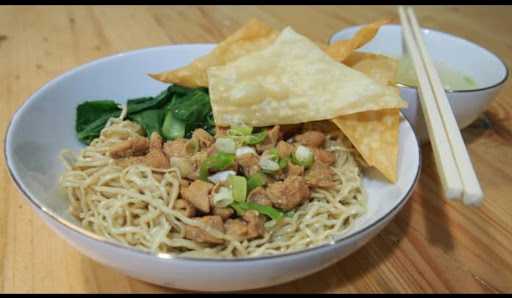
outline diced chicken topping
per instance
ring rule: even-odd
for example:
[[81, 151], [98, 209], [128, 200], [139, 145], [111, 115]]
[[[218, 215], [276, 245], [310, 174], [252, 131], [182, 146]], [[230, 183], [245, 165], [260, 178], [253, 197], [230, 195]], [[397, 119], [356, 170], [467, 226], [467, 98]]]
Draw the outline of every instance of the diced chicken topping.
[[285, 210], [290, 210], [294, 208], [309, 198], [310, 192], [306, 182], [303, 177], [299, 176], [291, 176], [282, 181], [276, 182], [269, 185], [267, 189], [267, 193], [269, 197], [272, 202], [273, 206]]
[[250, 192], [247, 198], [248, 201], [262, 205], [268, 206], [272, 206], [272, 202], [268, 197], [267, 193], [263, 187], [257, 187]]
[[149, 143], [149, 153], [143, 158], [145, 159], [144, 163], [149, 166], [155, 168], [170, 168], [170, 163], [169, 159], [162, 150], [162, 146], [163, 142], [162, 137], [156, 132], [152, 132]]
[[325, 141], [325, 136], [322, 132], [316, 131], [308, 131], [304, 133], [296, 136], [295, 139], [298, 142], [306, 146], [311, 147], [318, 147], [323, 146], [323, 145]]
[[196, 180], [187, 187], [182, 189], [181, 193], [184, 199], [188, 201], [196, 208], [201, 211], [205, 213], [210, 213], [210, 206], [209, 193], [213, 186], [212, 184], [205, 182], [201, 180]]
[[335, 154], [324, 149], [318, 148], [312, 148], [313, 153], [316, 161], [319, 161], [330, 166], [334, 164], [336, 160], [336, 156]]
[[294, 146], [293, 145], [281, 140], [282, 141], [279, 141], [276, 148], [279, 154], [280, 159], [281, 158], [285, 158], [288, 157], [292, 154], [294, 150]]
[[190, 144], [190, 140], [189, 140], [181, 138], [180, 139], [176, 139], [172, 141], [167, 141], [163, 146], [163, 150], [166, 155], [170, 158], [175, 157], [187, 157], [192, 155], [193, 151]]
[[150, 138], [149, 143], [149, 152], [144, 156], [134, 156], [122, 159], [116, 160], [116, 164], [122, 167], [130, 166], [136, 164], [141, 164], [141, 163], [153, 168], [158, 168], [165, 169], [170, 167], [170, 162], [168, 157], [163, 153], [162, 148], [162, 138], [157, 132], [153, 132]]
[[253, 210], [251, 210], [244, 213], [243, 219], [229, 219], [225, 222], [224, 226], [226, 234], [240, 241], [245, 240], [253, 239], [264, 235], [265, 231], [264, 224], [265, 220], [264, 217]]
[[189, 181], [185, 179], [180, 179], [180, 187], [183, 188], [188, 187], [190, 185], [190, 181]]
[[299, 165], [296, 165], [291, 162], [288, 162], [287, 173], [288, 176], [302, 176], [304, 173], [304, 167]]
[[179, 170], [180, 174], [182, 177], [186, 177], [192, 174], [195, 169], [195, 167], [194, 163], [190, 157], [171, 157], [170, 159], [170, 163], [171, 167], [177, 168]]
[[317, 161], [312, 166], [306, 173], [305, 177], [306, 181], [309, 186], [314, 187], [330, 188], [336, 186], [335, 177], [335, 172], [327, 165], [321, 162]]
[[250, 211], [245, 212], [243, 216], [243, 218], [248, 224], [248, 239], [257, 238], [255, 237], [263, 236], [265, 232], [265, 228], [264, 226], [265, 220], [264, 216], [259, 214], [257, 211], [253, 210], [248, 210]]
[[117, 144], [112, 147], [110, 151], [110, 156], [115, 159], [123, 158], [128, 157], [145, 155], [149, 148], [149, 142], [147, 138], [143, 137], [135, 137], [137, 138], [132, 138]]
[[170, 163], [168, 157], [160, 150], [150, 150], [150, 151], [144, 158], [144, 159], [143, 163], [150, 167], [155, 168], [157, 168], [166, 169], [170, 167]]
[[196, 212], [196, 210], [194, 206], [189, 202], [183, 199], [177, 199], [174, 206], [175, 209], [182, 214], [187, 217], [191, 217], [195, 216]]
[[200, 148], [207, 148], [211, 146], [215, 141], [214, 137], [212, 136], [206, 131], [204, 129], [198, 128], [199, 129], [195, 129], [193, 133], [192, 138], [195, 139], [199, 142]]
[[226, 220], [230, 218], [234, 213], [233, 209], [226, 207], [214, 207], [213, 212], [214, 215], [218, 215], [219, 216], [224, 220]]
[[242, 155], [241, 155], [236, 159], [239, 165], [241, 166], [245, 176], [250, 176], [256, 173], [260, 170], [260, 167], [258, 163], [260, 158], [256, 155], [251, 153], [247, 153]]
[[[185, 238], [195, 241], [205, 243], [220, 244], [224, 243], [224, 239], [217, 238], [211, 235], [204, 230], [200, 228], [195, 226], [185, 225]], [[202, 222], [212, 229], [217, 230], [222, 233], [224, 233], [224, 227], [223, 222], [221, 216], [204, 216], [200, 218], [194, 218]]]
[[277, 143], [280, 139], [280, 125], [276, 125], [270, 129], [267, 130], [267, 136], [263, 142], [259, 144], [256, 145], [256, 150], [261, 153], [262, 152], [269, 149], [274, 148]]
[[244, 221], [240, 219], [229, 219], [225, 222], [224, 226], [226, 234], [240, 241], [247, 239], [248, 233], [248, 224]]
[[275, 125], [273, 128], [268, 131], [268, 138], [269, 138], [272, 145], [275, 146], [280, 139], [280, 127], [279, 125]]

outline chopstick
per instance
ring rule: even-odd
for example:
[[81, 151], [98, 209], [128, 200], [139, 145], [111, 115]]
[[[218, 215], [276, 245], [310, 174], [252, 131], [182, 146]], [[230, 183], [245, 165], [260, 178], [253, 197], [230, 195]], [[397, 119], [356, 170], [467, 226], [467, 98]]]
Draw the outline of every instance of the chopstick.
[[483, 193], [478, 180], [455, 118], [438, 74], [427, 51], [421, 34], [419, 25], [413, 9], [410, 6], [407, 11], [414, 35], [422, 57], [424, 65], [429, 75], [431, 85], [433, 89], [438, 109], [441, 115], [450, 143], [453, 155], [459, 172], [463, 187], [463, 200], [465, 204], [472, 205], [479, 204], [483, 198]]
[[484, 197], [462, 137], [438, 74], [429, 56], [420, 31], [418, 23], [412, 8], [408, 8], [406, 13], [404, 8], [400, 6], [399, 11], [403, 35], [407, 48], [412, 60], [419, 82], [420, 100], [433, 150], [437, 168], [439, 174], [445, 197], [451, 200], [459, 199], [461, 195], [464, 203], [468, 205], [478, 205]]

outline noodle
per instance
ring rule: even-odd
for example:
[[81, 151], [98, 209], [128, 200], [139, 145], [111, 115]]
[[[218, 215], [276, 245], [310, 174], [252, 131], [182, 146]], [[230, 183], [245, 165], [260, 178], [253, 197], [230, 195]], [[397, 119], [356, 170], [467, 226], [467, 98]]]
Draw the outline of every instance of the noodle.
[[[75, 157], [70, 151], [63, 151], [62, 156], [67, 169], [60, 178], [59, 183], [66, 193], [70, 203], [70, 211], [86, 229], [104, 237], [130, 246], [156, 253], [161, 252], [193, 257], [207, 257], [226, 258], [270, 255], [300, 250], [331, 241], [340, 234], [348, 231], [355, 218], [366, 212], [366, 195], [362, 187], [361, 172], [356, 155], [346, 140], [341, 141], [328, 138], [326, 149], [335, 153], [338, 161], [332, 167], [336, 174], [336, 187], [329, 189], [313, 189], [310, 200], [304, 203], [293, 212], [278, 222], [270, 221], [265, 223], [266, 231], [264, 237], [257, 239], [239, 241], [225, 234], [211, 228], [199, 221], [186, 217], [172, 208], [179, 195], [180, 173], [175, 167], [165, 170], [150, 168], [141, 164], [133, 165], [123, 168], [114, 164], [114, 160], [108, 156], [109, 148], [117, 143], [142, 134], [142, 129], [138, 124], [123, 120], [124, 111], [122, 117], [110, 119], [98, 138], [94, 140]], [[198, 227], [215, 237], [225, 240], [224, 244], [211, 246], [183, 238], [185, 224]]]

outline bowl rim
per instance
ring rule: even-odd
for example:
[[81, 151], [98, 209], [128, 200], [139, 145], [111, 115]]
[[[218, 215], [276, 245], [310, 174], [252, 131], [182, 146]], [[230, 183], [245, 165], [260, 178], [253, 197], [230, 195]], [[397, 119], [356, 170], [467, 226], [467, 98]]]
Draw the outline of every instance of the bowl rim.
[[258, 261], [295, 256], [323, 249], [356, 238], [384, 221], [391, 215], [402, 207], [408, 200], [416, 186], [422, 169], [421, 147], [415, 131], [408, 118], [400, 112], [401, 117], [405, 120], [406, 124], [411, 131], [414, 138], [419, 158], [415, 176], [412, 183], [409, 188], [395, 206], [384, 215], [357, 232], [339, 238], [333, 241], [304, 249], [280, 254], [253, 257], [231, 258], [216, 258], [194, 257], [175, 255], [168, 253], [155, 253], [126, 245], [106, 238], [87, 230], [81, 226], [70, 222], [55, 212], [46, 207], [32, 196], [25, 188], [13, 169], [13, 161], [9, 153], [13, 150], [8, 150], [11, 144], [11, 134], [13, 125], [19, 116], [25, 108], [49, 88], [65, 78], [83, 69], [108, 60], [118, 58], [127, 55], [135, 55], [143, 52], [165, 48], [187, 46], [209, 46], [214, 45], [207, 43], [191, 43], [187, 44], [181, 44], [152, 47], [129, 51], [115, 54], [94, 60], [75, 67], [65, 72], [46, 83], [36, 91], [16, 109], [8, 123], [4, 137], [4, 160], [10, 176], [19, 190], [32, 207], [42, 212], [54, 221], [63, 227], [72, 231], [93, 241], [97, 241], [108, 246], [121, 249], [126, 251], [145, 256], [154, 257], [163, 260], [175, 260], [191, 262], [219, 262], [224, 263], [228, 262], [232, 263]]
[[[498, 55], [494, 52], [472, 41], [467, 39], [448, 32], [441, 31], [428, 27], [422, 26], [421, 29], [423, 31], [427, 31], [432, 32], [435, 34], [445, 35], [449, 37], [449, 38], [458, 39], [473, 45], [477, 47], [481, 50], [495, 57], [501, 64], [504, 67], [505, 71], [503, 78], [496, 83], [488, 86], [472, 89], [450, 90], [445, 89], [445, 93], [449, 94], [478, 92], [487, 90], [495, 88], [505, 83], [508, 79], [510, 72], [508, 67], [504, 60]], [[335, 35], [345, 31], [364, 26], [364, 25], [357, 25], [346, 27], [330, 35], [327, 41], [327, 44], [331, 44], [331, 42]], [[395, 83], [396, 86], [400, 88], [414, 90], [417, 92], [418, 87], [406, 84], [400, 83]], [[384, 24], [379, 30], [385, 27], [402, 27], [398, 24]]]

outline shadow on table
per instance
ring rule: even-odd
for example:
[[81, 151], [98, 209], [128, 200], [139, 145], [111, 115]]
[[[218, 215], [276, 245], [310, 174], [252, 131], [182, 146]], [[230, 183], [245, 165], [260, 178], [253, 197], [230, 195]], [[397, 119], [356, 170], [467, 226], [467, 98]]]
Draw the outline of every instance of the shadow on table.
[[423, 163], [422, 176], [420, 179], [416, 190], [419, 194], [421, 206], [421, 212], [423, 216], [423, 223], [425, 226], [427, 239], [430, 244], [438, 247], [445, 251], [450, 251], [454, 249], [453, 237], [449, 228], [449, 217], [447, 216], [446, 209], [449, 208], [449, 204], [443, 195], [441, 185], [435, 164], [434, 153], [429, 145], [422, 145], [422, 165]]
[[474, 142], [488, 131], [493, 130], [500, 136], [505, 135], [505, 139], [512, 138], [512, 132], [505, 126], [501, 124], [501, 123], [495, 114], [489, 111], [484, 113], [471, 124], [465, 128], [461, 130], [462, 137], [466, 145], [468, 145]]

